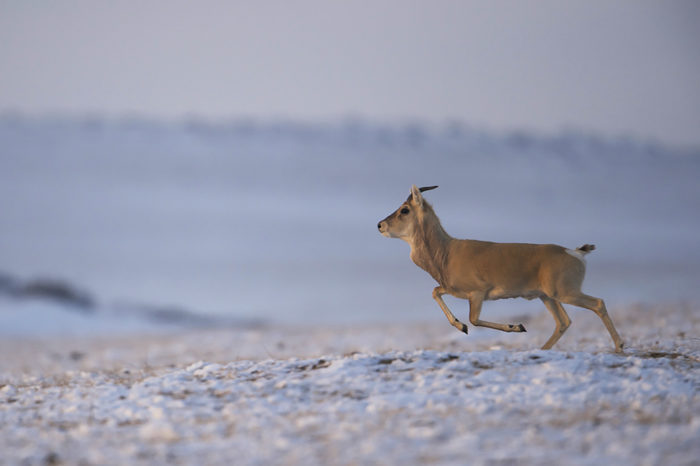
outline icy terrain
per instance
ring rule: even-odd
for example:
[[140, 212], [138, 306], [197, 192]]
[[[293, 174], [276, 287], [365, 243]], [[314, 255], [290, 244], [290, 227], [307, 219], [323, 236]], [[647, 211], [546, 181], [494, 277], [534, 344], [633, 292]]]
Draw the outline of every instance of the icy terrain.
[[612, 313], [629, 348], [624, 354], [615, 354], [602, 324], [588, 312], [573, 312], [574, 323], [554, 351], [535, 350], [553, 329], [550, 318], [529, 320], [527, 334], [509, 334], [473, 328], [467, 336], [445, 323], [425, 325], [399, 323], [389, 326], [271, 327], [193, 332], [162, 336], [64, 340], [3, 340], [0, 344], [0, 447], [2, 464], [434, 464], [601, 464], [696, 465], [700, 454], [700, 321], [696, 307], [630, 307]]
[[[435, 128], [413, 123], [382, 125], [350, 120], [333, 124], [259, 123], [247, 121], [167, 124], [138, 120], [5, 117], [0, 126], [0, 464], [611, 464], [672, 465], [697, 464], [700, 457], [700, 321], [699, 312], [700, 151], [620, 138], [608, 139], [573, 132], [557, 135], [493, 134], [455, 124]], [[540, 301], [510, 300], [486, 303], [482, 315], [499, 322], [525, 323], [528, 333], [510, 334], [470, 326], [469, 336], [452, 329], [431, 297], [432, 279], [409, 261], [407, 244], [379, 236], [375, 224], [400, 204], [412, 184], [441, 186], [426, 195], [451, 235], [485, 240], [598, 245], [588, 262], [584, 291], [603, 298], [626, 345], [624, 354], [612, 353], [612, 343], [600, 320], [590, 311], [568, 307], [573, 324], [551, 352], [538, 350], [553, 331], [553, 321]], [[467, 302], [448, 298], [446, 303], [466, 322]]]

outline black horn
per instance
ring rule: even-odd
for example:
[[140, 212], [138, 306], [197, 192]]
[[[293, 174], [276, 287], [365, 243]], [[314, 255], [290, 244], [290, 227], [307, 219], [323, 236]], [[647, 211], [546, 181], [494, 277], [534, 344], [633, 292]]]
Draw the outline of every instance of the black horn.
[[[438, 188], [437, 184], [436, 186], [420, 187], [418, 191], [423, 192], [431, 190]], [[409, 194], [407, 201], [411, 200], [412, 196], [412, 194]]]

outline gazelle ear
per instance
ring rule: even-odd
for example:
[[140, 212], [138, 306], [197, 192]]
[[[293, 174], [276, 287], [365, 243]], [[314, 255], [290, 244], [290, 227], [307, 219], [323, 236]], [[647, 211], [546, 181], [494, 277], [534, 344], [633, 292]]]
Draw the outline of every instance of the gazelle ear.
[[423, 202], [423, 198], [419, 188], [414, 185], [411, 188], [411, 198], [414, 204], [418, 206], [422, 206]]

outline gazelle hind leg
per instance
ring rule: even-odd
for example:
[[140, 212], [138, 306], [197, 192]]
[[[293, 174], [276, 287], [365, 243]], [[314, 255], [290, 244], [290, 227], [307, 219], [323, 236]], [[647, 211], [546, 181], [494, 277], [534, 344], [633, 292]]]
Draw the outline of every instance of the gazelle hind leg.
[[608, 331], [614, 343], [616, 352], [621, 352], [624, 344], [617, 331], [611, 319], [608, 314], [604, 301], [602, 299], [594, 297], [581, 293], [581, 294], [565, 297], [559, 300], [562, 302], [589, 309], [595, 312], [600, 317]]
[[553, 333], [551, 336], [543, 346], [542, 349], [551, 349], [554, 344], [558, 341], [571, 324], [571, 320], [562, 305], [557, 301], [546, 296], [542, 296], [541, 299], [544, 304], [551, 314], [555, 321], [556, 325]]
[[459, 330], [468, 335], [468, 328], [466, 324], [460, 322], [452, 313], [442, 299], [442, 295], [445, 294], [445, 289], [439, 286], [434, 289], [432, 294], [434, 298], [437, 302], [447, 318], [450, 324]]
[[483, 301], [483, 296], [473, 296], [469, 301], [470, 304], [469, 319], [472, 324], [476, 326], [480, 326], [508, 332], [527, 332], [523, 324], [503, 324], [486, 321], [479, 319]]

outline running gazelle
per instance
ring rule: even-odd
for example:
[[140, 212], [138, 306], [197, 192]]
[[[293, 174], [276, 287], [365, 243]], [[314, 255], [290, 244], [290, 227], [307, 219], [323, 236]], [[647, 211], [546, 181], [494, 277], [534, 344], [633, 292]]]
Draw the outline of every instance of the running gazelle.
[[509, 298], [541, 299], [556, 322], [555, 330], [542, 348], [549, 349], [559, 340], [572, 322], [561, 303], [570, 304], [592, 310], [600, 317], [612, 338], [616, 351], [622, 351], [623, 343], [610, 318], [603, 300], [580, 292], [586, 266], [584, 256], [594, 249], [593, 245], [586, 244], [574, 250], [550, 244], [502, 243], [453, 238], [443, 228], [431, 205], [425, 201], [421, 193], [436, 188], [436, 186], [418, 188], [414, 185], [408, 198], [396, 211], [378, 223], [378, 229], [383, 236], [405, 240], [411, 247], [410, 256], [414, 263], [430, 274], [439, 284], [433, 291], [433, 296], [452, 325], [467, 334], [467, 325], [456, 319], [441, 297], [446, 293], [469, 301], [469, 320], [471, 324], [509, 332], [526, 332], [523, 324], [503, 324], [480, 320], [482, 301]]

